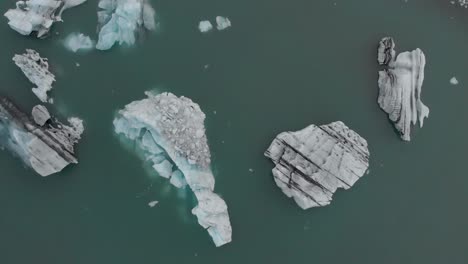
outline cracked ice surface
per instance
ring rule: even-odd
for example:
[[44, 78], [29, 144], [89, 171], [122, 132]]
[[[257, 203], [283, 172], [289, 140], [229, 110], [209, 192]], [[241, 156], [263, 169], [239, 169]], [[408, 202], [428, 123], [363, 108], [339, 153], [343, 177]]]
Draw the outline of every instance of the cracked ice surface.
[[206, 229], [211, 236], [216, 246], [220, 246], [230, 242], [232, 231], [226, 204], [220, 196], [214, 193], [215, 180], [210, 167], [211, 161], [204, 124], [205, 115], [197, 104], [185, 97], [178, 97], [170, 93], [155, 94], [147, 92], [148, 97], [142, 100], [132, 102], [119, 112], [114, 121], [115, 132], [124, 135], [131, 140], [135, 140], [145, 152], [146, 158], [154, 163], [153, 168], [163, 177], [170, 178], [170, 182], [177, 187], [182, 187], [187, 183], [198, 200], [198, 205], [191, 211], [197, 216], [199, 224]]
[[15, 63], [22, 71], [28, 79], [31, 82], [38, 87], [32, 88], [33, 93], [43, 102], [47, 102], [51, 103], [54, 101], [50, 98], [48, 98], [47, 92], [52, 89], [52, 84], [55, 80], [55, 76], [48, 70], [49, 66], [46, 58], [41, 58], [38, 52], [31, 49], [27, 49], [25, 54], [20, 55], [16, 55], [12, 58]]
[[144, 30], [156, 30], [155, 12], [147, 0], [101, 0], [99, 3], [98, 19], [99, 27], [99, 39], [96, 48], [100, 50], [109, 50], [115, 43], [133, 45], [136, 39], [136, 34]]
[[87, 0], [30, 0], [26, 1], [18, 1], [16, 4], [16, 8], [8, 10], [4, 15], [8, 18], [9, 22], [8, 25], [14, 30], [23, 35], [29, 35], [33, 32], [37, 32], [37, 37], [40, 38], [45, 36], [50, 30], [54, 22], [62, 21], [61, 15], [64, 10], [84, 3]]

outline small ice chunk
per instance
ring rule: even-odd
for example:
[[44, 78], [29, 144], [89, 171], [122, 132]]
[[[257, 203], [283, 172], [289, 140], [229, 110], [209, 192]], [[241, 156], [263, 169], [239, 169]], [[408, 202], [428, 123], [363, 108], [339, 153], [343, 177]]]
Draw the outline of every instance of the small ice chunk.
[[459, 83], [459, 82], [456, 77], [452, 77], [450, 80], [450, 84], [454, 85], [458, 85]]
[[72, 33], [65, 39], [64, 43], [65, 47], [69, 50], [73, 52], [76, 52], [80, 50], [89, 50], [94, 48], [94, 42], [90, 37], [85, 35], [81, 33]]
[[177, 170], [173, 172], [170, 180], [170, 183], [174, 186], [178, 188], [181, 188], [187, 185], [187, 183], [183, 174], [180, 170]]
[[160, 176], [165, 178], [169, 178], [172, 174], [172, 169], [173, 165], [167, 160], [163, 160], [161, 163], [155, 164], [154, 163], [153, 167]]
[[226, 17], [218, 16], [216, 18], [217, 28], [219, 31], [224, 30], [230, 27], [231, 27], [231, 21]]
[[152, 208], [156, 206], [159, 202], [159, 201], [154, 200], [156, 201], [152, 201], [148, 203], [148, 206]]
[[41, 105], [37, 105], [33, 107], [32, 112], [33, 119], [37, 125], [42, 126], [49, 120], [51, 119], [51, 118], [50, 114], [45, 106]]
[[201, 21], [200, 20], [199, 25], [198, 27], [200, 32], [205, 33], [206, 33], [212, 30], [213, 28], [213, 27], [210, 21], [206, 20], [207, 21]]

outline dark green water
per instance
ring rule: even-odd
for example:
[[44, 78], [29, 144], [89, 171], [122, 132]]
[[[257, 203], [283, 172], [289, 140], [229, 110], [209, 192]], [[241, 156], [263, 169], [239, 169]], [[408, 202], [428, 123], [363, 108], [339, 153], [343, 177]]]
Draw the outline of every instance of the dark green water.
[[[87, 4], [68, 11], [64, 16], [65, 23], [53, 27], [59, 34], [44, 40], [24, 37], [9, 29], [4, 18], [0, 24], [0, 92], [9, 96], [27, 110], [39, 102], [29, 90], [32, 86], [10, 59], [15, 54], [32, 47], [49, 59], [57, 80], [54, 87], [55, 113], [62, 117], [77, 115], [85, 120], [86, 134], [78, 148], [79, 164], [47, 178], [38, 176], [5, 151], [0, 151], [0, 263], [94, 264], [195, 263], [332, 263], [389, 264], [400, 263], [448, 264], [468, 263], [468, 215], [466, 203], [468, 197], [466, 172], [468, 76], [468, 10], [451, 5], [448, 0], [384, 0], [248, 1], [244, 0], [152, 1], [160, 16], [161, 30], [133, 48], [115, 48], [108, 52], [92, 52], [80, 55], [66, 51], [59, 42], [70, 32], [79, 31], [95, 37], [97, 2], [90, 0]], [[154, 88], [189, 97], [201, 105], [207, 116], [208, 137], [214, 160], [213, 166], [216, 176], [216, 190], [228, 202], [233, 229], [233, 243], [216, 249], [210, 238], [190, 213], [193, 204], [166, 181], [152, 178], [139, 158], [121, 144], [113, 132], [112, 121], [115, 111], [130, 102], [144, 97], [143, 92]], [[324, 124], [340, 119], [368, 140], [371, 153], [370, 174], [364, 176], [350, 191], [338, 191], [331, 206], [304, 211], [283, 195], [273, 182], [271, 174], [272, 163], [263, 157], [263, 152], [278, 132], [300, 129], [311, 123]], [[416, 129], [411, 144], [402, 142], [377, 104], [377, 83], [376, 44], [386, 34], [395, 37], [398, 52], [421, 47], [428, 60], [422, 100], [432, 111], [423, 129]], [[217, 15], [229, 16], [234, 26], [228, 30], [203, 36], [197, 31], [198, 20], [213, 19]], [[14, 6], [14, 0], [2, 0], [0, 4], [1, 13]], [[461, 85], [451, 86], [448, 79], [456, 75]], [[147, 203], [153, 200], [161, 201], [155, 208], [149, 208]]]

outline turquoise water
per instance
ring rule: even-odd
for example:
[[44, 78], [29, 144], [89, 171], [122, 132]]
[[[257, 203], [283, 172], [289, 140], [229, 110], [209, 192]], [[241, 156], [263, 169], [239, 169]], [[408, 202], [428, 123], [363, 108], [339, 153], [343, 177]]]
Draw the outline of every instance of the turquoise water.
[[[80, 163], [50, 177], [42, 178], [26, 168], [6, 151], [0, 152], [0, 201], [3, 209], [0, 215], [0, 263], [100, 263], [316, 263], [420, 263], [468, 263], [468, 215], [466, 208], [468, 179], [465, 170], [468, 125], [466, 117], [468, 52], [468, 11], [441, 0], [398, 0], [236, 1], [214, 0], [186, 1], [151, 1], [159, 15], [161, 26], [160, 33], [149, 35], [132, 48], [115, 48], [108, 52], [93, 51], [85, 54], [74, 54], [65, 50], [61, 42], [70, 32], [80, 31], [95, 38], [97, 1], [90, 0], [86, 4], [66, 12], [50, 37], [44, 40], [24, 37], [9, 29], [4, 18], [0, 24], [0, 91], [27, 110], [39, 102], [30, 90], [32, 86], [10, 59], [16, 54], [32, 47], [49, 60], [56, 77], [53, 94], [55, 102], [52, 112], [63, 118], [76, 114], [85, 120], [86, 132], [77, 150]], [[113, 132], [112, 121], [116, 111], [131, 101], [143, 98], [145, 90], [156, 89], [190, 97], [207, 113], [207, 130], [216, 180], [216, 192], [221, 194], [229, 206], [233, 231], [233, 243], [216, 249], [207, 233], [190, 213], [193, 203], [190, 194], [178, 191], [163, 179], [155, 178], [130, 146], [125, 147]], [[300, 129], [310, 124], [326, 124], [340, 119], [369, 141], [371, 156], [370, 171], [350, 191], [338, 191], [331, 206], [303, 211], [277, 188], [271, 177], [272, 164], [262, 154], [276, 135], [283, 131]], [[423, 129], [415, 129], [411, 143], [402, 142], [377, 104], [377, 76], [376, 49], [378, 41], [387, 34], [395, 37], [398, 52], [421, 47], [428, 60], [422, 98], [432, 111]], [[234, 25], [229, 30], [203, 35], [197, 31], [198, 20], [213, 19], [218, 15], [228, 16]], [[14, 0], [0, 1], [2, 12], [14, 6]], [[461, 84], [453, 87], [448, 80], [455, 75]], [[160, 201], [156, 207], [150, 208], [147, 203], [154, 200]]]

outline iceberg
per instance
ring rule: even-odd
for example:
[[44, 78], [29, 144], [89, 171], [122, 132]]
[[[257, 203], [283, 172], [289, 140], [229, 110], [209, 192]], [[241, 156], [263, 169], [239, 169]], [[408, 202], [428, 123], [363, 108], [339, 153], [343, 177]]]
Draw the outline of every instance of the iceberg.
[[275, 182], [285, 195], [293, 199], [303, 209], [325, 206], [331, 203], [333, 195], [338, 188], [349, 189], [365, 174], [369, 165], [369, 152], [366, 140], [349, 128], [342, 122], [338, 121], [330, 124], [321, 126], [311, 125], [299, 131], [293, 132], [283, 132], [275, 138], [264, 155], [271, 159], [275, 166], [272, 170]]
[[33, 93], [43, 102], [47, 102], [52, 103], [53, 99], [49, 98], [47, 94], [52, 88], [52, 84], [55, 80], [55, 76], [49, 71], [49, 67], [48, 62], [46, 58], [41, 58], [38, 52], [31, 49], [27, 49], [25, 54], [19, 55], [15, 55], [13, 58], [14, 63], [20, 68], [29, 81], [36, 85], [38, 87], [32, 88]]
[[390, 37], [385, 37], [380, 42], [378, 50], [378, 63], [386, 67], [385, 69], [379, 72], [378, 84], [379, 88], [378, 105], [389, 115], [389, 119], [393, 122], [403, 141], [411, 141], [411, 125], [415, 125], [419, 121], [420, 127], [423, 127], [423, 120], [429, 116], [429, 109], [421, 100], [422, 85], [424, 80], [424, 72], [426, 61], [424, 53], [419, 48], [410, 52], [403, 52], [396, 56], [394, 40]]
[[37, 37], [41, 38], [47, 35], [51, 28], [54, 22], [62, 21], [61, 16], [64, 10], [84, 3], [87, 0], [28, 0], [26, 1], [18, 1], [16, 4], [16, 8], [8, 10], [4, 15], [9, 21], [8, 25], [14, 30], [23, 35], [30, 35], [34, 32], [37, 32]]
[[147, 30], [151, 31], [156, 29], [155, 12], [148, 0], [101, 0], [98, 5], [100, 9], [98, 12], [98, 25], [99, 36], [96, 48], [100, 50], [108, 50], [116, 43], [121, 45], [124, 43], [128, 45], [133, 45], [135, 42], [137, 34]]
[[73, 52], [76, 52], [80, 50], [89, 50], [94, 48], [94, 41], [88, 36], [83, 35], [85, 34], [79, 33], [72, 33], [65, 39], [64, 43], [65, 47], [69, 50]]
[[170, 178], [170, 182], [177, 187], [182, 187], [187, 184], [193, 192], [199, 203], [191, 212], [197, 216], [199, 224], [206, 229], [212, 238], [216, 246], [221, 246], [232, 241], [232, 231], [227, 206], [224, 200], [214, 192], [215, 179], [211, 170], [211, 157], [204, 126], [205, 115], [197, 104], [185, 97], [178, 97], [170, 93], [155, 94], [151, 92], [146, 92], [147, 98], [127, 104], [124, 109], [120, 110], [113, 122], [116, 134], [122, 134], [127, 138], [136, 142], [145, 154], [146, 159], [154, 163], [154, 169], [163, 177]]
[[217, 28], [219, 31], [224, 30], [230, 27], [231, 27], [231, 21], [226, 17], [218, 16], [216, 18]]
[[81, 138], [84, 129], [82, 122], [79, 118], [73, 118], [74, 121], [69, 125], [64, 124], [55, 119], [51, 118], [49, 113], [45, 107], [41, 105], [34, 107], [32, 113], [32, 119], [25, 114], [6, 97], [0, 96], [0, 146], [4, 147], [20, 158], [26, 165], [30, 167], [41, 176], [47, 176], [61, 171], [68, 165], [72, 163], [78, 163], [77, 159], [74, 155], [74, 146]]
[[210, 21], [206, 20], [207, 21], [201, 21], [200, 20], [199, 25], [198, 27], [200, 32], [205, 33], [206, 33], [212, 30], [213, 28], [213, 27]]

